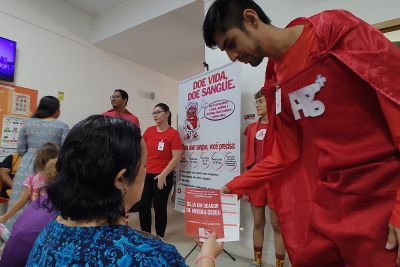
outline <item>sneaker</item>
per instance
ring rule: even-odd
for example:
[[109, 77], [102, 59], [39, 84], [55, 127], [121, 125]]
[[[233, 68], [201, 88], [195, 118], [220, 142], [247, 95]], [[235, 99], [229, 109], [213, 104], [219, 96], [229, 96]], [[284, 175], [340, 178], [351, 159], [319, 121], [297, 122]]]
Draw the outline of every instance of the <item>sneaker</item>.
[[250, 267], [262, 267], [262, 265], [261, 264], [257, 264], [253, 259], [249, 266]]

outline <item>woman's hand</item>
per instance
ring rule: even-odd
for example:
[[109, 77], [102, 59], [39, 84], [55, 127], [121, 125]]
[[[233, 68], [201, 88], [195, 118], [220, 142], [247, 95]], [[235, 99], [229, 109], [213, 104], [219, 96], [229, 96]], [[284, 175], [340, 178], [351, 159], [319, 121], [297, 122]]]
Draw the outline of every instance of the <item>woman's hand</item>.
[[221, 242], [217, 242], [215, 233], [212, 233], [209, 237], [203, 244], [201, 247], [201, 252], [202, 254], [212, 256], [216, 258], [219, 255], [223, 249], [223, 243]]
[[174, 204], [175, 203], [176, 195], [176, 189], [172, 191], [171, 200]]
[[161, 174], [157, 175], [154, 179], [156, 180], [157, 179], [158, 181], [158, 185], [157, 185], [159, 189], [160, 190], [161, 190], [165, 187], [164, 186], [168, 185], [166, 183], [166, 176], [165, 176]]

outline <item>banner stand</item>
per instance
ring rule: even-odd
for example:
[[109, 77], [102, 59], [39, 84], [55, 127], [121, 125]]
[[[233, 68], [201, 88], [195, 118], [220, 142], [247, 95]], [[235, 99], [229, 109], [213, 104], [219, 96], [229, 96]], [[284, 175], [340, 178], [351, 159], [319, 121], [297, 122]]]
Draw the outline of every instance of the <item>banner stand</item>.
[[[177, 167], [177, 171], [175, 207], [177, 211], [184, 212], [184, 189], [188, 187], [219, 189], [234, 177], [240, 175], [240, 139], [241, 133], [240, 124], [241, 98], [241, 66], [237, 63], [230, 63], [209, 72], [205, 61], [204, 66], [208, 71], [179, 82], [179, 107], [178, 130], [183, 140], [183, 156]], [[186, 260], [200, 244], [196, 243], [184, 259]], [[223, 250], [233, 261], [237, 261], [229, 252], [224, 249]]]

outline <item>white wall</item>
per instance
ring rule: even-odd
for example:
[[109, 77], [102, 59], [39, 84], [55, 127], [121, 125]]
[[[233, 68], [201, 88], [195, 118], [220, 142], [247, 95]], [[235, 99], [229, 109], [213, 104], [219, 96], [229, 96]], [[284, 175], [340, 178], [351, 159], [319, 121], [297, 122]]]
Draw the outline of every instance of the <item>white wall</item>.
[[[285, 27], [289, 22], [295, 18], [303, 16], [310, 16], [327, 9], [347, 9], [364, 20], [371, 24], [380, 22], [400, 17], [398, 10], [400, 10], [400, 1], [396, 0], [384, 0], [380, 1], [370, 0], [350, 0], [346, 1], [340, 0], [321, 1], [315, 0], [283, 0], [279, 1], [269, 0], [255, 0], [263, 9], [271, 19], [273, 24], [279, 27]], [[242, 104], [242, 114], [255, 113], [253, 94], [259, 90], [264, 83], [265, 67], [268, 60], [264, 60], [264, 62], [255, 68], [244, 65], [242, 67], [243, 83]], [[241, 234], [241, 241], [236, 243], [228, 243], [224, 246], [233, 253], [246, 257], [252, 257], [252, 226], [253, 222], [250, 209], [248, 203], [242, 203], [241, 218], [241, 224], [244, 229]], [[228, 63], [229, 59], [225, 54], [218, 50], [205, 48], [205, 60], [209, 65], [211, 70]], [[264, 260], [274, 265], [274, 250], [272, 228], [267, 224], [265, 232], [264, 253]], [[206, 13], [213, 0], [204, 0]], [[267, 223], [269, 219], [269, 215], [267, 213]]]
[[[12, 16], [7, 12], [0, 12], [0, 36], [17, 41], [17, 55], [15, 84], [21, 86], [39, 90], [39, 97], [46, 95], [56, 95], [59, 90], [65, 92], [65, 100], [62, 104], [62, 113], [60, 119], [71, 125], [91, 114], [100, 113], [110, 108], [109, 97], [115, 88], [124, 88], [129, 94], [131, 99], [128, 104], [128, 109], [137, 115], [141, 121], [144, 128], [152, 123], [150, 114], [154, 105], [159, 101], [164, 101], [171, 106], [172, 110], [177, 110], [177, 101], [174, 97], [178, 89], [177, 82], [167, 77], [143, 67], [118, 57], [107, 53], [97, 48], [76, 36], [60, 26], [50, 17], [43, 18], [38, 21], [34, 20], [43, 12], [35, 13], [37, 9], [31, 9], [31, 15], [25, 16], [28, 10], [23, 6], [14, 5], [12, 11]], [[142, 91], [151, 91], [156, 93], [156, 100], [152, 100]], [[4, 6], [1, 6], [1, 11], [4, 11]], [[30, 17], [35, 22], [29, 21]]]
[[[46, 29], [60, 35], [67, 37], [73, 37], [78, 36], [86, 40], [90, 40], [92, 33], [92, 22], [93, 18], [87, 14], [71, 6], [65, 2], [57, 0], [0, 0], [0, 12], [6, 14], [20, 18], [20, 19]], [[0, 30], [5, 29], [6, 25], [0, 25]]]
[[156, 0], [127, 0], [119, 5], [98, 15], [94, 19], [94, 35], [93, 42], [98, 42], [110, 36], [121, 32], [145, 22], [191, 3], [195, 0], [162, 0], [164, 1]]

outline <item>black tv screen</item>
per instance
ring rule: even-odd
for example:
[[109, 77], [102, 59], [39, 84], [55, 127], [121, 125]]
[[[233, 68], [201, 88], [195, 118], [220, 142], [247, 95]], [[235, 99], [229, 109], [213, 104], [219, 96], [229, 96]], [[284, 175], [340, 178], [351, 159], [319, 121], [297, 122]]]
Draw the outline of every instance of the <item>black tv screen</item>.
[[11, 82], [14, 82], [15, 63], [16, 53], [16, 42], [5, 38], [0, 37], [0, 80]]

